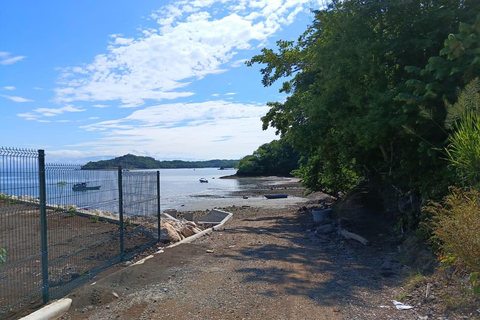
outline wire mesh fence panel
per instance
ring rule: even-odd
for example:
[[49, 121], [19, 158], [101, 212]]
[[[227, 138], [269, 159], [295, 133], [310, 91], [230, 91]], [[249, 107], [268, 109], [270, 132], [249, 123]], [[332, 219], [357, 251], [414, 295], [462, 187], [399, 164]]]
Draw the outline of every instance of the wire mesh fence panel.
[[78, 285], [90, 279], [100, 271], [125, 258], [129, 258], [156, 243], [158, 239], [159, 197], [159, 172], [133, 172], [117, 170], [83, 170], [77, 165], [46, 164], [43, 150], [38, 151], [6, 148], [0, 150], [0, 318], [17, 316], [26, 309], [32, 309], [51, 299], [62, 297]]
[[42, 289], [42, 278], [40, 222], [40, 217], [38, 193], [39, 182], [38, 163], [38, 152], [33, 150], [6, 148], [1, 147], [0, 152], [0, 293], [0, 318], [27, 306], [33, 306], [35, 302], [41, 303]]
[[118, 179], [116, 171], [81, 170], [81, 166], [50, 164], [46, 166], [46, 184], [47, 222], [49, 266], [48, 270], [50, 293], [53, 298], [61, 297], [80, 283], [88, 280], [99, 271], [120, 260], [118, 200], [119, 202], [118, 185]]
[[157, 172], [153, 171], [123, 171], [122, 177], [123, 183], [123, 197], [124, 235], [125, 256], [128, 258], [150, 246], [157, 242], [158, 238], [158, 207]]

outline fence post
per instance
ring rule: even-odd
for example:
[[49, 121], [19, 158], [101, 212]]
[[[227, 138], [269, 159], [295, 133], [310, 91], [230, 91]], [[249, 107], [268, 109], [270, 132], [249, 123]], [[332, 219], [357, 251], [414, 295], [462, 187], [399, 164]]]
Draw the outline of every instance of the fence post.
[[124, 259], [124, 234], [123, 203], [123, 192], [122, 171], [122, 166], [118, 166], [118, 181], [119, 203], [119, 220], [120, 238], [120, 258], [122, 262]]
[[161, 217], [160, 196], [160, 171], [157, 171], [157, 211], [158, 237], [158, 242], [162, 241], [161, 240]]
[[42, 285], [43, 303], [46, 304], [50, 300], [49, 293], [48, 266], [48, 256], [47, 233], [47, 228], [46, 205], [46, 191], [45, 168], [45, 155], [44, 150], [38, 150], [39, 181], [40, 214], [41, 241], [42, 263], [42, 277], [43, 287]]

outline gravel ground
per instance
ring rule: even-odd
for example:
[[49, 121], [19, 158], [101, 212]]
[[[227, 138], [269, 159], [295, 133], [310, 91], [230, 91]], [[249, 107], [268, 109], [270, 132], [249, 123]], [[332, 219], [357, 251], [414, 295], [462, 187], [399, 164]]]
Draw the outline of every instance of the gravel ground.
[[[140, 265], [125, 267], [117, 267], [99, 276], [97, 281], [76, 290], [69, 296], [74, 300], [71, 309], [64, 319], [281, 319], [446, 319], [441, 311], [422, 301], [413, 301], [412, 310], [397, 310], [391, 302], [404, 291], [401, 286], [404, 276], [396, 256], [397, 245], [387, 238], [386, 224], [379, 222], [369, 234], [371, 245], [365, 246], [353, 240], [345, 240], [335, 232], [318, 235], [315, 230], [319, 225], [314, 223], [309, 208], [328, 198], [320, 193], [309, 197], [300, 209], [299, 205], [271, 209], [262, 207], [240, 206], [224, 208], [234, 214], [233, 218], [220, 230], [198, 239], [194, 242], [167, 249]], [[476, 319], [472, 317], [451, 316], [447, 319]]]

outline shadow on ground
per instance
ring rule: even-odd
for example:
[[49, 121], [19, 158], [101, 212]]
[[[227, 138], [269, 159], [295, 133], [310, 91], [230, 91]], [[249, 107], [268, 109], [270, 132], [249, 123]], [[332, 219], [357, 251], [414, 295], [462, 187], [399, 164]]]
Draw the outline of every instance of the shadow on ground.
[[[300, 212], [293, 216], [274, 216], [245, 219], [247, 226], [232, 229], [227, 232], [237, 237], [246, 236], [251, 240], [249, 245], [219, 257], [250, 262], [255, 265], [237, 269], [236, 272], [243, 274], [243, 283], [265, 283], [265, 290], [262, 294], [272, 296], [285, 294], [308, 297], [321, 305], [328, 306], [337, 305], [342, 302], [359, 306], [365, 303], [363, 297], [374, 291], [382, 290], [386, 286], [398, 285], [402, 278], [393, 270], [387, 271], [380, 268], [384, 262], [391, 259], [394, 248], [385, 236], [390, 231], [384, 229], [389, 223], [380, 223], [381, 227], [376, 229], [375, 243], [370, 246], [365, 246], [352, 240], [345, 240], [335, 232], [327, 234], [315, 234], [315, 225], [309, 212]], [[256, 227], [260, 222], [263, 222], [262, 227]]]

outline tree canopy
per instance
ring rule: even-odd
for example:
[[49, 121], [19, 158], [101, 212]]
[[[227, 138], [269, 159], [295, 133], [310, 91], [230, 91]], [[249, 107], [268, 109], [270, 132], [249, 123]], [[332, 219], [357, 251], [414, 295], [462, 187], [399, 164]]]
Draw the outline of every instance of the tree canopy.
[[444, 152], [448, 133], [443, 126], [446, 117], [445, 102], [455, 102], [457, 88], [461, 88], [479, 73], [479, 24], [480, 2], [472, 0], [440, 0], [436, 1], [406, 0], [334, 0], [324, 9], [316, 11], [313, 23], [296, 42], [277, 41], [277, 50], [263, 48], [261, 54], [253, 57], [246, 65], [262, 64], [263, 85], [268, 86], [284, 78], [281, 91], [290, 94], [285, 102], [269, 102], [270, 111], [262, 118], [264, 129], [271, 126], [303, 156], [298, 174], [309, 189], [333, 192], [345, 191], [354, 186], [360, 179], [376, 175], [393, 182], [400, 188], [425, 193], [441, 193], [446, 191], [451, 178]]
[[240, 176], [248, 176], [271, 175], [287, 176], [291, 175], [292, 171], [298, 168], [298, 164], [300, 157], [285, 140], [273, 140], [272, 142], [264, 144], [257, 149], [254, 153], [243, 158], [239, 161], [237, 175]]

